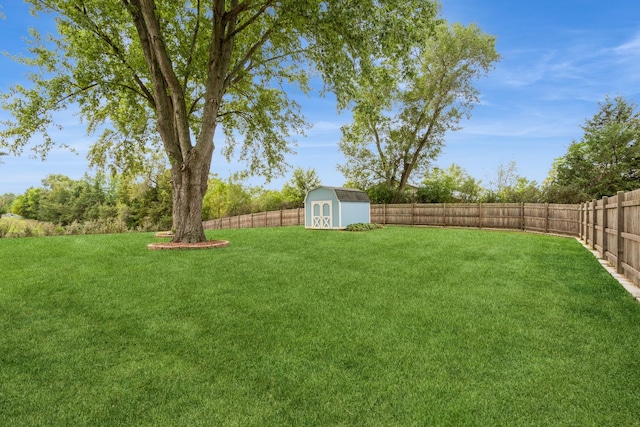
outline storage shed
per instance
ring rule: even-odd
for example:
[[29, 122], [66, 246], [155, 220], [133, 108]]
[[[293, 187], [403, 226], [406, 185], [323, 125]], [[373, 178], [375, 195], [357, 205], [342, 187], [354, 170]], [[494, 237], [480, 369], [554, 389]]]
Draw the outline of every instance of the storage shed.
[[370, 201], [366, 192], [357, 189], [321, 186], [309, 191], [305, 198], [305, 228], [318, 229], [345, 229], [349, 224], [360, 223], [370, 223]]

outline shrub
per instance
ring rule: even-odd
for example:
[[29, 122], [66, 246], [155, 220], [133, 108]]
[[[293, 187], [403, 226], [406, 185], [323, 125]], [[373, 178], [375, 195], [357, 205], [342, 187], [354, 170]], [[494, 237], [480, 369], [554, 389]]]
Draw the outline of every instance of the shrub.
[[80, 224], [80, 230], [81, 234], [106, 234], [123, 233], [128, 231], [126, 223], [117, 219], [97, 219], [92, 221], [86, 221], [82, 224]]
[[48, 236], [71, 235], [100, 234], [123, 233], [130, 231], [127, 227], [125, 222], [118, 219], [99, 219], [82, 223], [75, 221], [68, 225], [64, 226], [47, 222], [41, 222], [33, 220], [28, 220], [6, 219], [4, 218], [0, 220], [0, 238], [31, 237]]
[[2, 219], [0, 222], [0, 237], [29, 237], [41, 235], [37, 221], [18, 219]]
[[353, 223], [355, 224], [351, 224], [346, 227], [346, 231], [366, 231], [378, 229], [383, 228], [384, 227], [380, 224], [370, 223]]
[[10, 228], [11, 222], [9, 222], [13, 220], [2, 218], [4, 219], [0, 219], [0, 238], [5, 237], [7, 234]]

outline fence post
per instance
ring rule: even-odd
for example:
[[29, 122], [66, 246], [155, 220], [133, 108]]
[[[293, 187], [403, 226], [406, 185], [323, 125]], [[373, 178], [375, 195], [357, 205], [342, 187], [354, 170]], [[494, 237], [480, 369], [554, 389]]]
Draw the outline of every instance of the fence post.
[[619, 274], [623, 274], [624, 270], [622, 265], [623, 261], [622, 258], [624, 254], [624, 241], [622, 236], [624, 225], [624, 215], [623, 206], [624, 192], [620, 191], [617, 194], [617, 228], [616, 232], [617, 236], [617, 249], [616, 270]]
[[584, 204], [580, 202], [579, 209], [579, 227], [580, 225], [579, 233], [580, 239], [585, 242], [584, 235]]
[[592, 241], [591, 244], [591, 248], [595, 250], [596, 248], [596, 217], [597, 219], [596, 208], [597, 200], [593, 198], [591, 208], [592, 215], [591, 234]]
[[607, 195], [602, 198], [602, 207], [603, 211], [602, 218], [602, 223], [601, 227], [602, 229], [601, 240], [602, 254], [601, 258], [606, 260], [606, 256], [608, 249], [607, 241], [608, 242], [606, 231], [608, 220], [607, 209], [608, 199]]
[[524, 206], [524, 202], [521, 202], [520, 205], [520, 225], [521, 230], [525, 230], [525, 217]]
[[383, 203], [383, 225], [386, 225], [386, 203]]
[[446, 203], [443, 203], [443, 224], [446, 228], [447, 224], [446, 207]]
[[582, 240], [582, 203], [578, 204], [578, 237]]
[[280, 209], [280, 227], [284, 226], [283, 225], [283, 211], [284, 210]]
[[411, 225], [414, 226], [415, 224], [415, 203], [412, 203], [411, 212]]
[[583, 205], [584, 225], [583, 235], [584, 233], [584, 241], [586, 245], [588, 242], [588, 231], [589, 217], [588, 202], [585, 202]]
[[545, 233], [549, 234], [549, 203], [545, 203]]

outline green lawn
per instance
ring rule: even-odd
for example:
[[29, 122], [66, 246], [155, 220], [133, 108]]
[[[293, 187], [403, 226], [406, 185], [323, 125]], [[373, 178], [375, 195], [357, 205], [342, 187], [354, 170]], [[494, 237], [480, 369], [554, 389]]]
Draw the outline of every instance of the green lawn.
[[5, 426], [275, 426], [286, 425], [307, 426], [514, 425], [631, 426], [640, 424], [640, 307], [577, 241], [567, 238], [494, 231], [390, 227], [362, 233], [306, 230], [297, 227], [210, 232], [210, 237], [231, 240], [225, 249], [190, 251], [147, 251], [146, 244], [156, 240], [152, 234], [135, 234], [13, 239], [0, 239], [0, 425]]

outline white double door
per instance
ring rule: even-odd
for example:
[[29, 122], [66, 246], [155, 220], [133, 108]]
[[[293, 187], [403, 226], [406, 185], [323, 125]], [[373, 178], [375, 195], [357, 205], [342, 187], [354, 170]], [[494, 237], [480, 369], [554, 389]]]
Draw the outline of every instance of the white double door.
[[312, 228], [332, 228], [332, 201], [313, 201], [312, 204]]

